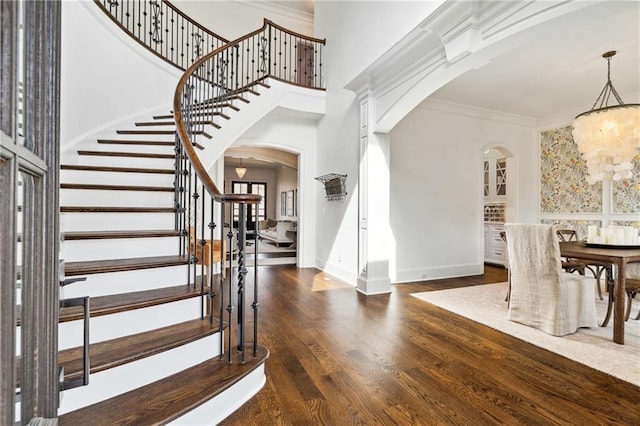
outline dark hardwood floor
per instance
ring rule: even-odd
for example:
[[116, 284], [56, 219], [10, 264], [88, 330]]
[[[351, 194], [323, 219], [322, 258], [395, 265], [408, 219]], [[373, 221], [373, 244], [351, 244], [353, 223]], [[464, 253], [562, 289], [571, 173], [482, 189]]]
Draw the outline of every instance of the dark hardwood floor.
[[394, 285], [391, 294], [365, 297], [337, 280], [314, 269], [300, 269], [287, 265], [260, 268], [260, 342], [269, 348], [271, 355], [266, 364], [267, 382], [263, 389], [225, 421], [223, 425], [352, 425], [495, 425], [636, 425], [640, 424], [640, 388], [426, 303], [409, 295], [417, 292], [506, 281], [505, 269], [487, 266], [483, 276]]

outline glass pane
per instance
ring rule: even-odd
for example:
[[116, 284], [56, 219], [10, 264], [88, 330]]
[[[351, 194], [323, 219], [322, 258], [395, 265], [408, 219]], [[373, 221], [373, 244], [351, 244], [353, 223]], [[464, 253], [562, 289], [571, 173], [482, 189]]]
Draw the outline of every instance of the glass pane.
[[15, 353], [16, 361], [15, 366], [16, 370], [15, 373], [16, 405], [15, 414], [16, 422], [19, 422], [21, 415], [20, 407], [22, 374], [23, 368], [23, 357], [22, 328], [25, 326], [27, 318], [23, 318], [22, 314], [23, 302], [25, 296], [26, 286], [29, 281], [29, 268], [25, 266], [25, 261], [28, 257], [26, 253], [31, 246], [30, 236], [25, 231], [25, 223], [28, 223], [32, 207], [30, 202], [33, 192], [33, 177], [21, 171], [17, 176], [16, 207], [16, 268], [15, 291], [15, 316], [16, 320], [15, 339]]
[[506, 195], [506, 158], [501, 158], [496, 160], [496, 194], [502, 196]]
[[18, 63], [18, 78], [16, 90], [17, 109], [16, 114], [16, 134], [15, 143], [19, 145], [25, 145], [24, 128], [24, 122], [25, 118], [24, 113], [24, 36], [24, 8], [22, 2], [18, 2], [18, 35], [17, 33], [18, 42], [16, 56]]
[[484, 197], [489, 196], [489, 191], [490, 187], [489, 180], [489, 163], [488, 161], [484, 161]]

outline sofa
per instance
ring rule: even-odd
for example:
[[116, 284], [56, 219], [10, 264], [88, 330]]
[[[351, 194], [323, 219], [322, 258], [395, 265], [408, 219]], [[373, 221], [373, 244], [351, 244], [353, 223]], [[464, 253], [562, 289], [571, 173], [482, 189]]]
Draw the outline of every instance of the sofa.
[[268, 241], [273, 243], [278, 247], [282, 246], [287, 247], [295, 243], [297, 228], [297, 222], [293, 221], [277, 221], [270, 219], [259, 221], [260, 228], [258, 235], [259, 239]]

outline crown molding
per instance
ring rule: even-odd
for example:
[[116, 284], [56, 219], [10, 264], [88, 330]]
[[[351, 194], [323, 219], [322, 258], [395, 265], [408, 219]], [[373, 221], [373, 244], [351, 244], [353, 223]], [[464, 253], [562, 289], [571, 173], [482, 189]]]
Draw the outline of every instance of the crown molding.
[[448, 113], [450, 114], [499, 122], [536, 129], [538, 122], [536, 118], [514, 114], [468, 105], [455, 103], [431, 98], [421, 102], [418, 108]]
[[290, 19], [296, 20], [302, 22], [307, 25], [314, 25], [314, 14], [294, 7], [286, 6], [287, 1], [274, 2], [266, 0], [232, 0], [232, 1], [275, 15]]

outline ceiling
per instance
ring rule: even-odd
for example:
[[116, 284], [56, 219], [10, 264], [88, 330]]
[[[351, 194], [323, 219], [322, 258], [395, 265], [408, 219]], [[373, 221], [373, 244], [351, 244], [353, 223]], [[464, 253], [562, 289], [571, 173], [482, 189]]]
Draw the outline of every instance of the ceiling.
[[[607, 1], [540, 26], [532, 40], [498, 57], [482, 68], [469, 71], [432, 94], [432, 98], [540, 119], [576, 109], [589, 110], [607, 81], [607, 64], [602, 54], [613, 49], [619, 53], [611, 61], [611, 80], [625, 103], [634, 103], [624, 98], [626, 94], [637, 94], [640, 90], [640, 1]], [[616, 104], [615, 100], [608, 104]]]
[[[541, 24], [516, 48], [502, 54], [483, 67], [471, 70], [437, 90], [429, 98], [528, 117], [540, 120], [565, 113], [575, 115], [580, 112], [590, 109], [607, 81], [607, 63], [602, 57], [603, 53], [612, 50], [618, 51], [611, 61], [611, 80], [625, 103], [636, 103], [640, 97], [640, 1], [610, 1], [593, 2], [593, 4], [569, 15]], [[254, 156], [239, 154], [234, 158], [226, 157], [225, 163], [234, 167], [242, 156], [244, 165], [256, 167], [278, 167], [279, 160], [262, 161]], [[267, 2], [301, 12], [313, 14], [313, 1], [272, 1]]]

